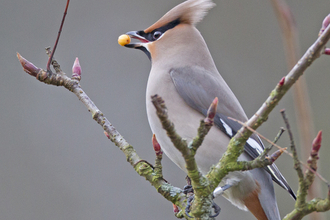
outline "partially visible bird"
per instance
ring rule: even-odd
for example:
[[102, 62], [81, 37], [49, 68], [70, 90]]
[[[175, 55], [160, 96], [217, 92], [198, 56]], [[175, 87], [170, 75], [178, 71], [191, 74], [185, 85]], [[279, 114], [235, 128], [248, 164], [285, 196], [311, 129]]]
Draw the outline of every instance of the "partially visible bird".
[[[156, 135], [159, 142], [167, 156], [184, 171], [186, 170], [182, 155], [172, 144], [162, 127], [150, 99], [152, 95], [158, 94], [165, 100], [170, 118], [174, 124], [178, 133], [190, 142], [196, 135], [200, 120], [205, 117], [208, 107], [216, 96], [219, 101], [215, 122], [216, 127], [211, 129], [195, 156], [199, 169], [205, 175], [212, 165], [217, 163], [226, 149], [230, 139], [238, 130], [241, 126], [227, 117], [235, 118], [241, 121], [246, 121], [247, 117], [239, 102], [218, 71], [205, 42], [199, 31], [195, 27], [215, 4], [210, 0], [188, 0], [173, 8], [156, 22], [145, 30], [128, 32], [127, 35], [140, 42], [132, 43], [126, 37], [127, 43], [123, 43], [126, 47], [142, 50], [150, 58], [152, 65], [147, 86], [146, 95], [147, 115], [152, 132]], [[293, 191], [279, 171], [275, 164], [267, 167], [243, 172], [232, 172], [223, 179], [220, 185], [231, 185], [222, 195], [240, 209], [245, 210], [249, 209], [258, 220], [279, 220], [280, 216], [275, 196], [272, 179], [291, 194], [295, 198]], [[265, 147], [257, 135], [252, 135], [248, 140], [245, 146], [245, 150], [238, 159], [249, 161], [259, 156]]]

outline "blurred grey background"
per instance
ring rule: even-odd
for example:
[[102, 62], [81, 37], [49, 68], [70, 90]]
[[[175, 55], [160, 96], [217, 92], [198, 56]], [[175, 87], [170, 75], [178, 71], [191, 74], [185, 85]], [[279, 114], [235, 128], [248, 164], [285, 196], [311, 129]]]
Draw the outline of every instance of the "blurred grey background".
[[[104, 136], [102, 128], [93, 121], [90, 114], [74, 95], [63, 88], [59, 88], [41, 83], [24, 72], [16, 57], [16, 51], [38, 66], [45, 68], [47, 60], [44, 48], [54, 44], [66, 2], [55, 0], [15, 0], [7, 1], [1, 0], [0, 11], [0, 72], [0, 98], [1, 106], [0, 123], [0, 219], [20, 220], [97, 219], [175, 219], [171, 204], [161, 197], [149, 183], [135, 173], [120, 150]], [[82, 68], [82, 86], [89, 96], [113, 124], [136, 149], [140, 156], [153, 163], [155, 157], [151, 144], [151, 134], [145, 112], [145, 88], [151, 63], [141, 51], [127, 49], [116, 44], [118, 36], [132, 30], [142, 30], [151, 25], [167, 11], [182, 1], [178, 0], [155, 0], [89, 1], [71, 1], [63, 32], [55, 57], [65, 72], [69, 74], [75, 57], [79, 57]], [[280, 29], [269, 1], [215, 0], [217, 5], [198, 26], [208, 45], [219, 70], [240, 101], [249, 117], [255, 112], [287, 70]], [[330, 181], [329, 164], [330, 127], [329, 118], [330, 76], [329, 71], [330, 57], [322, 56], [305, 73], [308, 85], [316, 131], [323, 130], [324, 134], [320, 173]], [[305, 51], [316, 39], [322, 20], [330, 11], [329, 0], [289, 0], [299, 31], [301, 51]], [[286, 108], [299, 149], [299, 138], [295, 124], [296, 119], [291, 91], [282, 101], [259, 131], [272, 140], [283, 123], [279, 112], [280, 108]], [[254, 219], [251, 214], [236, 209], [223, 198], [217, 201], [222, 209], [219, 219]], [[164, 157], [163, 161], [165, 178], [178, 187], [185, 185], [185, 174]], [[284, 154], [276, 163], [293, 188], [297, 190], [297, 179], [291, 158]], [[294, 202], [285, 190], [275, 187], [282, 217], [293, 208]], [[290, 144], [285, 134], [279, 144], [284, 147]], [[321, 183], [320, 198], [326, 196], [326, 185]]]

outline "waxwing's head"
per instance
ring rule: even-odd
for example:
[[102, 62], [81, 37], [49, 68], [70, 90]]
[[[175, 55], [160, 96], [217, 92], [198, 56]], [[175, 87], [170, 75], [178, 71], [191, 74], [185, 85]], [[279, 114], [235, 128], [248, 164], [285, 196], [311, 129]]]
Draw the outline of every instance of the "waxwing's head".
[[[134, 39], [138, 40], [138, 42], [132, 43], [129, 40], [122, 43], [118, 42], [125, 47], [139, 49], [146, 53], [150, 60], [153, 56], [153, 51], [151, 48], [155, 46], [157, 41], [157, 43], [161, 41], [162, 38], [166, 38], [169, 32], [180, 25], [183, 24], [194, 26], [203, 19], [206, 14], [207, 14], [208, 10], [216, 5], [211, 0], [188, 0], [173, 8], [169, 11], [155, 23], [146, 29], [139, 31], [130, 31], [125, 34], [129, 36]], [[176, 37], [182, 37], [179, 33]], [[171, 42], [170, 40], [165, 42]]]

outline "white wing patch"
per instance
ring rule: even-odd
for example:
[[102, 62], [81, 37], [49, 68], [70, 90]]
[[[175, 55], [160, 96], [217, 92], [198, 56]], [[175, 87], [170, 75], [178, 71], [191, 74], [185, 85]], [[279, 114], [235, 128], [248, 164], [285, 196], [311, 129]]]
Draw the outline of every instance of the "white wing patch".
[[[248, 144], [256, 150], [259, 154], [259, 155], [263, 152], [264, 148], [264, 147], [259, 144], [258, 142], [251, 138], [250, 137], [247, 141]], [[269, 165], [268, 167], [270, 172], [274, 175], [271, 176], [273, 176], [281, 183], [282, 183], [281, 185], [285, 187], [288, 191], [289, 190], [288, 188], [278, 176], [278, 174], [274, 171], [278, 171], [276, 172], [280, 173], [278, 170], [273, 167], [274, 166]], [[260, 139], [259, 136], [257, 136], [260, 142], [262, 141]]]
[[232, 137], [233, 136], [233, 132], [230, 126], [227, 124], [220, 118], [220, 120], [222, 124], [226, 131], [226, 133]]
[[259, 155], [263, 152], [264, 149], [263, 148], [258, 142], [251, 138], [250, 137], [247, 141], [247, 143], [257, 151]]

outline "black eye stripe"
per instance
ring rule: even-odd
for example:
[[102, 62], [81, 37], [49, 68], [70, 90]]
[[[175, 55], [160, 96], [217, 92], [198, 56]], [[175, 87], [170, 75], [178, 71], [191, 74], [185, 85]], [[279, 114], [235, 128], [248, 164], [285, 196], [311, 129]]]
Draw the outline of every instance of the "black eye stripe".
[[[157, 40], [160, 36], [168, 30], [173, 28], [179, 24], [180, 24], [180, 19], [177, 19], [163, 26], [152, 31], [153, 32], [146, 33], [143, 31], [138, 31], [138, 34], [143, 37], [149, 41], [153, 41]], [[155, 34], [159, 34], [160, 35], [156, 38], [154, 38]]]
[[152, 32], [152, 33], [158, 31], [163, 33], [170, 29], [174, 28], [176, 26], [180, 23], [180, 20], [178, 19], [176, 20], [175, 20], [159, 28], [158, 28], [153, 31]]

